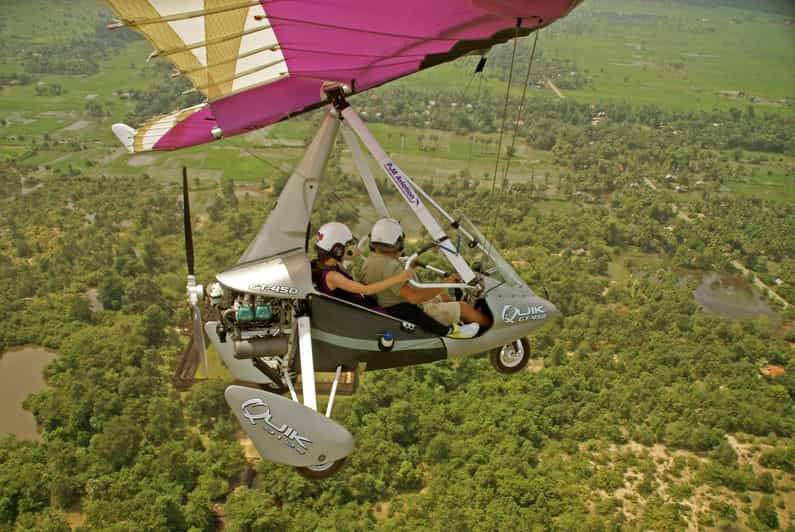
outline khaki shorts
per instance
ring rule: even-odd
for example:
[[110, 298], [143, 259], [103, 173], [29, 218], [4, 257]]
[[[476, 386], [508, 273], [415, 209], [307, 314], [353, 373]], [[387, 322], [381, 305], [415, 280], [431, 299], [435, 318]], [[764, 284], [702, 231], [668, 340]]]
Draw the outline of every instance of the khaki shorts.
[[456, 301], [446, 302], [442, 301], [438, 296], [421, 305], [424, 312], [443, 325], [450, 326], [460, 321], [461, 308], [460, 303]]

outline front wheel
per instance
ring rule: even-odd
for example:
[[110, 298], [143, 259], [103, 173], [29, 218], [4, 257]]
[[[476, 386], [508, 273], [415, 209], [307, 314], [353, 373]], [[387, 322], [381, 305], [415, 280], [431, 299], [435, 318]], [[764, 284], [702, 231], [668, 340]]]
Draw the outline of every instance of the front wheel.
[[530, 352], [529, 343], [526, 338], [522, 338], [498, 348], [493, 349], [489, 354], [489, 359], [491, 364], [499, 373], [506, 374], [513, 374], [518, 372], [526, 367], [530, 357]]
[[320, 465], [303, 467], [295, 467], [296, 471], [305, 478], [317, 481], [326, 479], [337, 473], [345, 464], [347, 460], [346, 456], [335, 461]]

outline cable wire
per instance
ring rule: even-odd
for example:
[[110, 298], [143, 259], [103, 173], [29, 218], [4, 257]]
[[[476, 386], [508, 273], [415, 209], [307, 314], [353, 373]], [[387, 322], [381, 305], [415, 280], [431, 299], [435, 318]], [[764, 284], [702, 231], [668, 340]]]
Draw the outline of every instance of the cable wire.
[[[507, 117], [507, 111], [509, 100], [516, 53], [519, 33], [522, 23], [522, 19], [518, 17], [516, 25], [507, 85], [502, 116], [502, 121], [498, 138], [497, 151], [495, 159], [495, 166], [490, 195], [494, 197], [496, 183], [499, 167], [501, 147], [505, 128], [505, 124]], [[495, 211], [491, 226], [491, 238], [488, 240], [493, 243], [491, 245], [492, 251], [494, 246], [493, 241], [496, 234], [496, 227], [498, 210], [495, 207]]]
[[502, 119], [498, 141], [495, 165], [494, 176], [492, 182], [491, 192], [494, 192], [497, 179], [501, 148], [507, 116], [507, 111], [509, 100], [513, 72], [519, 32], [522, 20], [520, 17], [517, 21], [513, 43], [513, 47], [506, 90]]
[[508, 151], [508, 157], [506, 163], [504, 174], [504, 179], [507, 179], [511, 161], [513, 157], [516, 139], [518, 135], [519, 123], [522, 118], [527, 89], [534, 59], [537, 44], [539, 35], [539, 31], [536, 31], [526, 74], [518, 111], [514, 127], [514, 131], [510, 147]]
[[[499, 219], [502, 204], [501, 200], [505, 188], [505, 184], [508, 178], [509, 169], [515, 147], [515, 142], [518, 135], [519, 122], [523, 113], [527, 88], [534, 60], [539, 34], [536, 30], [535, 38], [533, 43], [521, 98], [516, 120], [514, 126], [514, 131], [506, 162], [505, 169], [503, 176], [503, 181], [500, 187], [496, 203], [493, 225], [492, 236], [496, 236], [496, 224]], [[492, 239], [491, 247], [493, 250], [494, 244]]]
[[[473, 114], [475, 114], [478, 105], [480, 101], [481, 94], [483, 82], [483, 75], [482, 70], [478, 79], [477, 90], [477, 94], [475, 98], [475, 103], [473, 107]], [[467, 170], [471, 170], [471, 164], [473, 153], [473, 146], [475, 137], [473, 132], [470, 139], [467, 162]]]

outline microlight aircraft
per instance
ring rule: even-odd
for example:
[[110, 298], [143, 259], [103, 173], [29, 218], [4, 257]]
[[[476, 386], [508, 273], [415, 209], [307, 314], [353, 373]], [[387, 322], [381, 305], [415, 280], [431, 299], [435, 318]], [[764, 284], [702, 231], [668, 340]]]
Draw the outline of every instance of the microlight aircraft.
[[[186, 249], [188, 264], [187, 294], [192, 308], [194, 337], [206, 369], [205, 333], [238, 383], [224, 391], [229, 406], [263, 458], [295, 467], [306, 478], [321, 479], [335, 474], [355, 447], [349, 431], [330, 418], [341, 371], [393, 368], [489, 352], [492, 364], [499, 372], [514, 373], [524, 368], [530, 355], [527, 336], [550, 320], [557, 312], [553, 304], [535, 294], [470, 220], [449, 214], [391, 160], [346, 98], [415, 72], [473, 53], [482, 55], [493, 46], [538, 30], [571, 12], [579, 0], [326, 0], [106, 0], [119, 16], [109, 27], [129, 27], [144, 35], [156, 49], [150, 56], [168, 58], [206, 99], [204, 103], [149, 120], [137, 129], [115, 123], [113, 131], [130, 153], [178, 149], [252, 131], [319, 107], [328, 109], [304, 155], [281, 192], [277, 204], [236, 265], [218, 274], [208, 291], [213, 318], [205, 323], [201, 310], [206, 290], [195, 278], [187, 176], [183, 171]], [[431, 238], [419, 251], [437, 250], [461, 279], [453, 284], [409, 281], [418, 287], [447, 288], [493, 317], [493, 325], [471, 339], [438, 337], [406, 321], [323, 294], [313, 285], [308, 251], [311, 233], [310, 219], [331, 150], [339, 132], [349, 147], [375, 212], [386, 218], [389, 212], [362, 150], [363, 144]], [[316, 371], [335, 372], [324, 416], [318, 410]], [[300, 374], [302, 402], [294, 386]], [[417, 256], [417, 252], [406, 260], [407, 268]]]

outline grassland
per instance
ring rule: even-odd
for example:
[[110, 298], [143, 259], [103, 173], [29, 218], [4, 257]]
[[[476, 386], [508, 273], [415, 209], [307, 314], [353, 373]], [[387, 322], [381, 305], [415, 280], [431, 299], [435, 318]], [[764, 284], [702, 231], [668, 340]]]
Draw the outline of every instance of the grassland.
[[45, 43], [61, 41], [94, 31], [96, 25], [111, 20], [112, 14], [105, 4], [96, 0], [29, 0], [25, 1], [11, 0], [1, 0], [0, 5], [3, 14], [0, 30], [4, 38], [26, 43]]
[[795, 28], [792, 24], [795, 11], [793, 6], [789, 17], [761, 12], [722, 7], [718, 9], [687, 5], [683, 3], [630, 0], [601, 0], [597, 2], [585, 2], [566, 19], [544, 31], [541, 41], [544, 52], [550, 56], [571, 59], [580, 67], [589, 69], [594, 87], [566, 93], [579, 101], [622, 100], [636, 105], [655, 104], [670, 108], [708, 110], [716, 108], [742, 107], [749, 103], [759, 104], [760, 110], [793, 113], [793, 108], [782, 103], [782, 99], [795, 97]]
[[629, 282], [632, 277], [634, 272], [640, 269], [644, 269], [648, 271], [655, 271], [661, 268], [667, 267], [667, 262], [665, 258], [655, 254], [644, 253], [638, 250], [630, 250], [614, 258], [608, 265], [608, 275], [612, 281], [625, 285]]
[[742, 197], [752, 197], [771, 201], [791, 204], [795, 203], [795, 182], [792, 175], [774, 175], [765, 173], [741, 179], [729, 181], [726, 185], [733, 194]]
[[[621, 101], [634, 105], [657, 105], [668, 109], [699, 110], [742, 108], [749, 104], [757, 105], [760, 112], [795, 113], [795, 4], [790, 8], [789, 16], [727, 7], [714, 8], [690, 5], [684, 2], [627, 0], [601, 0], [582, 3], [570, 16], [541, 31], [538, 50], [548, 58], [571, 61], [591, 78], [592, 85], [583, 89], [562, 91], [565, 96], [582, 102]], [[474, 94], [481, 90], [500, 97], [505, 94], [505, 84], [494, 76], [487, 63], [485, 80], [469, 83], [477, 58], [468, 57], [453, 63], [418, 73], [396, 83], [433, 91], [444, 91], [453, 87]], [[520, 40], [515, 68], [523, 74], [530, 52], [531, 37]], [[530, 97], [555, 98], [552, 91], [532, 91], [528, 93]]]

